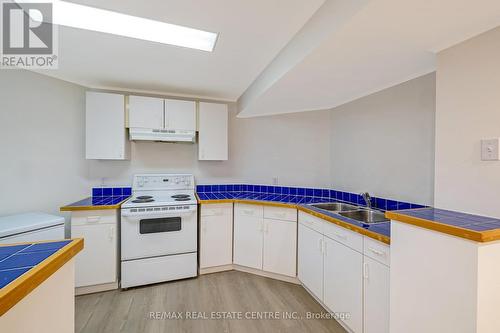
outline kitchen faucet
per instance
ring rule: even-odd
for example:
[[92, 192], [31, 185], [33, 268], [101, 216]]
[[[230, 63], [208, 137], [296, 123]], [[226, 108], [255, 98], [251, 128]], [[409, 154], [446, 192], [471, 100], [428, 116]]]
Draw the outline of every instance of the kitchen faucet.
[[360, 194], [363, 198], [365, 202], [368, 209], [371, 209], [371, 197], [369, 193], [367, 192], [365, 192]]

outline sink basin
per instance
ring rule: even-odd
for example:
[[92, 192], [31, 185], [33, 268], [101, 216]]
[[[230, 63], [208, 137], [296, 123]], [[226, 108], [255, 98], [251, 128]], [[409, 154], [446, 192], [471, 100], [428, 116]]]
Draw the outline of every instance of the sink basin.
[[339, 215], [359, 221], [365, 224], [373, 224], [385, 222], [389, 221], [385, 216], [385, 214], [379, 211], [373, 210], [364, 209], [362, 210], [342, 212], [339, 212]]
[[340, 212], [351, 211], [359, 209], [359, 207], [352, 205], [344, 203], [337, 202], [333, 202], [331, 203], [326, 203], [310, 204], [311, 206], [328, 211], [333, 212]]

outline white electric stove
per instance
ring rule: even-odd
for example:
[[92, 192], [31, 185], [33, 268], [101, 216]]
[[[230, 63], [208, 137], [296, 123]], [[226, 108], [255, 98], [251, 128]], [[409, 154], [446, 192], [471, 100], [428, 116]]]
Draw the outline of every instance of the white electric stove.
[[121, 287], [125, 288], [197, 276], [197, 203], [194, 191], [195, 186], [193, 175], [183, 174], [139, 174], [134, 176], [132, 190], [132, 197], [122, 204], [121, 215]]

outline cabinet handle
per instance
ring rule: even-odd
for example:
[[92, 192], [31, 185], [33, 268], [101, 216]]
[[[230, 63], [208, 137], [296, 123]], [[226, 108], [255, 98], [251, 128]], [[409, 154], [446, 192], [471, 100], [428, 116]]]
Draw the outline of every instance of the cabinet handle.
[[368, 249], [375, 254], [379, 256], [385, 256], [385, 252], [380, 251], [370, 247]]
[[113, 241], [114, 237], [114, 227], [112, 227], [109, 229], [109, 233], [108, 237], [109, 241]]
[[319, 249], [320, 252], [323, 253], [323, 238], [320, 238], [318, 243]]
[[347, 240], [346, 239], [348, 238], [346, 237], [348, 236], [337, 233], [335, 233], [335, 236], [341, 239]]
[[161, 126], [166, 129], [168, 126], [167, 115], [166, 104], [164, 99], [163, 104], [162, 125]]
[[369, 272], [368, 267], [369, 269], [368, 264], [369, 263], [364, 262], [366, 263], [363, 263], [363, 278], [368, 279], [368, 274]]
[[101, 217], [99, 216], [88, 216], [87, 218], [87, 222], [91, 222], [94, 223], [99, 222]]

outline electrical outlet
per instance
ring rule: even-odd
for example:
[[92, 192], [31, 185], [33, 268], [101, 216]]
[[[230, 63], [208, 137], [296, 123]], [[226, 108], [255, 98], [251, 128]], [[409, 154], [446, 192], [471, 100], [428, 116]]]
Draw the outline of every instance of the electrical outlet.
[[481, 159], [485, 161], [497, 161], [500, 159], [499, 146], [499, 138], [494, 138], [492, 139], [485, 139], [481, 140]]

